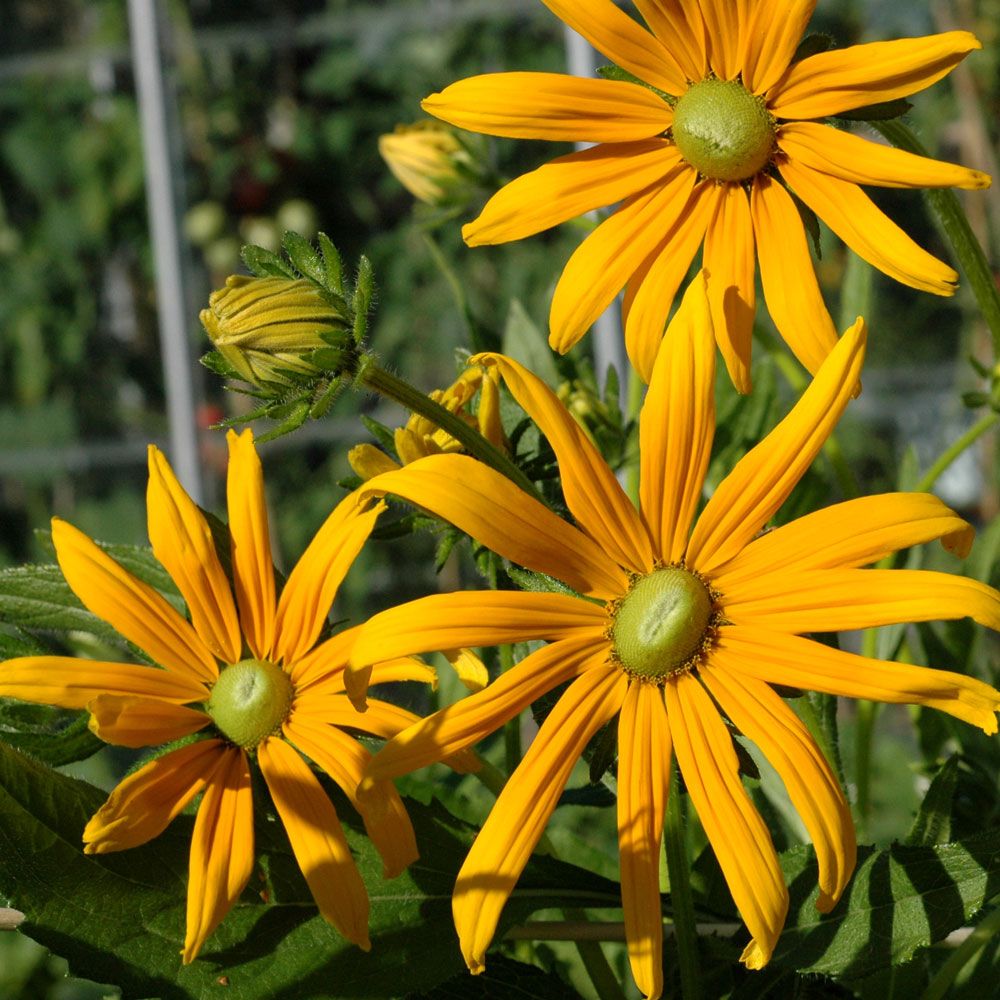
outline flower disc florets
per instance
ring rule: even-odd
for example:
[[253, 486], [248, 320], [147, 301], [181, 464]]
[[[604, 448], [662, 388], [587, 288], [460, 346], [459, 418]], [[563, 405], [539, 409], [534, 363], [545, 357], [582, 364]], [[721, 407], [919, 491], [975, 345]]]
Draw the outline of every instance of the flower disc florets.
[[751, 93], [738, 81], [724, 81], [712, 78], [693, 84], [677, 102], [672, 129], [673, 140], [684, 159], [703, 176], [717, 180], [735, 182], [751, 178], [767, 166], [775, 149], [775, 124], [762, 98]]
[[221, 732], [235, 744], [245, 749], [253, 749], [266, 737], [279, 731], [289, 713], [294, 693], [290, 678], [282, 669], [269, 661], [248, 659], [224, 668], [213, 688], [206, 709]]
[[710, 637], [714, 606], [713, 597], [705, 583], [695, 574], [680, 566], [670, 566], [637, 578], [626, 595], [613, 603], [611, 609], [613, 622], [609, 631], [615, 658], [626, 672], [641, 679], [660, 682], [673, 674], [688, 670]]

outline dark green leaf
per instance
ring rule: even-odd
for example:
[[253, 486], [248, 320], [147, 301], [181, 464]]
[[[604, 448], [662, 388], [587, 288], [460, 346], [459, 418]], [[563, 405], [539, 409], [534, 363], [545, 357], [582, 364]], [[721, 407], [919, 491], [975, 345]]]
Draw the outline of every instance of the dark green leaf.
[[891, 120], [903, 116], [911, 110], [913, 105], [907, 100], [902, 98], [873, 104], [839, 113], [835, 117], [848, 121], [859, 121], [866, 122]]
[[491, 957], [484, 972], [474, 977], [468, 973], [461, 973], [429, 991], [407, 994], [404, 1000], [580, 1000], [579, 995], [556, 975], [506, 957]]
[[240, 376], [236, 370], [218, 351], [211, 351], [199, 357], [200, 363], [215, 375], [226, 379], [239, 380]]
[[0, 701], [0, 739], [22, 751], [53, 766], [62, 766], [91, 756], [106, 745], [88, 729], [89, 712], [72, 712], [41, 705], [9, 701]]
[[805, 36], [800, 42], [793, 57], [793, 63], [828, 50], [834, 46], [835, 40], [831, 35], [816, 32]]
[[40, 564], [15, 567], [0, 571], [0, 621], [12, 624], [25, 629], [44, 629], [64, 632], [74, 630], [84, 631], [104, 638], [118, 640], [118, 635], [110, 626], [85, 609], [69, 587], [57, 565]]
[[262, 247], [254, 245], [244, 245], [241, 250], [241, 257], [246, 267], [255, 275], [259, 277], [285, 277], [294, 279], [298, 277], [294, 270], [276, 254]]
[[932, 780], [906, 839], [906, 844], [917, 845], [930, 845], [947, 843], [951, 835], [951, 812], [959, 771], [959, 754], [954, 754], [946, 760]]
[[318, 284], [323, 285], [326, 275], [325, 268], [319, 256], [308, 241], [298, 233], [291, 231], [285, 231], [282, 240], [282, 246], [290, 261], [300, 274], [313, 280]]
[[383, 424], [365, 414], [360, 414], [361, 421], [371, 434], [381, 446], [386, 451], [391, 454], [395, 454], [394, 434], [392, 430]]

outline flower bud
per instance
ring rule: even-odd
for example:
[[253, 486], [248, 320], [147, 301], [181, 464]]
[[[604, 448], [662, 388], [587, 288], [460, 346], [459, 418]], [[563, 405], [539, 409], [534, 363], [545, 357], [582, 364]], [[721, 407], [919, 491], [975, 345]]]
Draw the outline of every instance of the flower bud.
[[472, 158], [452, 129], [440, 122], [429, 120], [410, 125], [398, 125], [393, 133], [382, 135], [378, 141], [379, 151], [392, 173], [415, 198], [430, 205], [443, 205], [467, 182], [472, 164]]

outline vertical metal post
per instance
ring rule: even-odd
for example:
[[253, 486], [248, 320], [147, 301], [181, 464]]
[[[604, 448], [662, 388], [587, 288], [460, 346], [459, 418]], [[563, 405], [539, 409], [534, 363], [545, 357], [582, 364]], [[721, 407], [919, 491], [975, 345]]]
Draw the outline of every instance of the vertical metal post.
[[178, 151], [171, 139], [167, 101], [159, 39], [157, 0], [128, 0], [131, 49], [144, 155], [147, 203], [154, 262], [160, 338], [169, 430], [169, 445], [171, 462], [181, 482], [196, 502], [204, 503], [204, 490], [199, 456], [193, 383], [194, 377], [193, 359], [188, 337], [179, 226], [179, 211], [174, 179], [180, 168]]
[[[592, 334], [594, 365], [599, 384], [603, 387], [608, 367], [613, 365], [619, 374], [619, 397], [621, 405], [625, 406], [629, 371], [621, 323], [620, 306], [617, 297], [595, 323]], [[567, 67], [570, 74], [577, 76], [594, 76], [597, 66], [597, 54], [590, 44], [567, 25], [564, 30]], [[588, 143], [577, 143], [577, 149], [587, 148]]]

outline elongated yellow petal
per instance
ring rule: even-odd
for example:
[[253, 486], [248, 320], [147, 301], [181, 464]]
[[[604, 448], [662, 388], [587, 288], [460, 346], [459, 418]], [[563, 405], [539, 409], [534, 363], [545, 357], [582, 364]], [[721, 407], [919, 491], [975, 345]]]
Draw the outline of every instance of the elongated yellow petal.
[[787, 69], [804, 34], [816, 5], [816, 0], [758, 0], [750, 14], [744, 38], [744, 48], [742, 60], [742, 82], [752, 93], [760, 95], [766, 93]]
[[990, 177], [981, 171], [917, 155], [825, 125], [812, 122], [790, 122], [782, 125], [778, 131], [778, 146], [785, 154], [797, 163], [848, 182], [895, 188], [956, 187], [972, 190], [990, 187]]
[[189, 744], [158, 757], [123, 779], [88, 823], [83, 833], [84, 852], [90, 854], [108, 853], [141, 845], [159, 835], [167, 826], [202, 790], [227, 753], [226, 743], [219, 739], [208, 739]]
[[339, 785], [362, 817], [368, 835], [384, 860], [383, 878], [394, 878], [419, 856], [414, 832], [403, 802], [390, 782], [379, 785], [370, 794], [380, 800], [376, 809], [370, 809], [366, 803], [359, 801], [356, 792], [372, 754], [348, 735], [330, 727], [293, 714], [283, 728], [285, 736]]
[[[459, 872], [453, 895], [453, 912], [463, 955], [472, 973], [483, 971], [485, 953], [493, 937], [501, 911], [537, 843], [576, 762], [590, 738], [622, 707], [626, 688], [625, 674], [609, 668], [594, 668], [577, 679], [558, 700], [523, 759], [500, 794]], [[464, 704], [479, 696], [472, 695]]]
[[947, 296], [953, 294], [959, 277], [953, 269], [921, 248], [879, 209], [857, 185], [814, 170], [798, 162], [783, 158], [778, 161], [779, 171], [796, 194], [856, 253], [872, 265], [903, 284], [935, 294]]
[[653, 568], [653, 554], [648, 534], [639, 515], [601, 454], [551, 389], [535, 375], [513, 360], [498, 354], [484, 354], [473, 358], [472, 363], [496, 365], [512, 395], [538, 426], [555, 453], [561, 474], [564, 497], [571, 513], [579, 525], [617, 564], [634, 573], [647, 573]]
[[348, 461], [353, 471], [363, 480], [368, 480], [379, 474], [400, 468], [400, 464], [374, 445], [363, 443], [352, 448], [348, 453]]
[[[393, 493], [427, 509], [463, 530], [482, 544], [515, 563], [560, 579], [573, 589], [605, 600], [625, 591], [628, 580], [620, 567], [603, 548], [485, 464], [466, 456], [438, 454], [369, 481], [365, 488], [374, 493]], [[448, 642], [443, 648], [480, 644], [475, 642]]]
[[895, 623], [958, 619], [968, 617], [994, 630], [1000, 630], [1000, 593], [976, 580], [940, 572], [917, 570], [829, 569], [770, 574], [732, 586], [723, 599], [726, 616], [736, 624], [757, 625], [785, 632], [837, 631], [866, 628]]
[[344, 689], [343, 674], [350, 652], [360, 633], [360, 626], [356, 626], [338, 633], [313, 648], [304, 655], [296, 659], [288, 668], [288, 673], [298, 693], [314, 684], [324, 684], [328, 682], [339, 690]]
[[289, 575], [278, 603], [275, 631], [274, 651], [277, 658], [289, 665], [312, 649], [325, 623], [340, 584], [372, 530], [385, 505], [380, 503], [366, 510], [366, 501], [361, 500], [357, 492], [343, 499], [326, 520]]
[[168, 743], [203, 729], [211, 722], [210, 716], [201, 711], [180, 706], [159, 699], [103, 694], [89, 703], [88, 707], [92, 714], [89, 727], [100, 738], [109, 744], [137, 748]]
[[244, 888], [252, 871], [254, 842], [252, 797], [250, 776], [246, 754], [237, 748], [227, 747], [218, 752], [220, 763], [209, 779], [195, 822], [190, 852], [186, 934], [182, 957], [184, 965], [192, 962], [208, 937], [228, 912]]
[[702, 242], [723, 189], [711, 181], [704, 181], [696, 185], [682, 213], [667, 231], [654, 250], [634, 273], [627, 286], [623, 301], [623, 315], [626, 349], [631, 363], [644, 382], [649, 382], [674, 299]]
[[617, 203], [663, 179], [679, 163], [680, 155], [672, 144], [660, 137], [626, 143], [606, 143], [558, 158], [506, 184], [489, 200], [478, 218], [463, 227], [462, 233], [467, 245], [474, 246], [508, 242], [532, 235], [598, 208]]
[[819, 898], [816, 906], [822, 912], [829, 912], [839, 899], [853, 872], [856, 861], [856, 836], [849, 806], [833, 772], [803, 723], [769, 686], [743, 674], [725, 669], [731, 654], [717, 655], [713, 652], [710, 662], [700, 668], [699, 675], [719, 705], [736, 727], [759, 748], [778, 773], [814, 844], [819, 871]]
[[754, 235], [748, 197], [740, 184], [725, 184], [721, 186], [715, 215], [708, 226], [704, 245], [703, 266], [709, 277], [709, 291], [716, 337], [734, 386], [738, 392], [747, 393], [751, 388], [750, 365], [751, 341], [756, 305]]
[[12, 659], [0, 664], [0, 697], [5, 697], [74, 709], [86, 708], [93, 699], [103, 694], [152, 698], [177, 704], [207, 699], [209, 689], [206, 685], [187, 676], [152, 667], [58, 656], [37, 656]]
[[740, 460], [716, 490], [696, 523], [687, 552], [687, 562], [690, 567], [707, 574], [737, 555], [778, 509], [810, 464], [835, 426], [857, 384], [863, 360], [866, 334], [863, 321], [859, 320], [843, 337], [792, 410], [765, 439]]
[[210, 528], [204, 516], [182, 487], [162, 452], [151, 444], [148, 449], [149, 478], [147, 492], [148, 532], [154, 555], [166, 569], [184, 597], [195, 629], [215, 656], [230, 664], [238, 660], [242, 644], [236, 608], [229, 582], [219, 560]]
[[736, 905], [753, 938], [740, 958], [749, 968], [760, 969], [768, 962], [784, 923], [788, 907], [788, 895], [769, 831], [742, 785], [732, 739], [709, 696], [692, 674], [682, 674], [666, 683], [664, 690], [674, 749], [687, 790], [717, 858]]
[[662, 958], [663, 920], [659, 889], [659, 862], [664, 816], [669, 788], [672, 743], [661, 688], [633, 681], [625, 698], [618, 727], [618, 792], [617, 815], [623, 910], [630, 965], [637, 985], [649, 1000], [655, 1000], [661, 995], [663, 984]]
[[714, 396], [715, 343], [703, 272], [690, 285], [660, 349], [640, 418], [640, 505], [659, 560], [667, 564], [679, 561], [686, 547], [689, 531], [701, 494], [711, 450], [715, 426]]
[[488, 671], [484, 662], [468, 648], [442, 651], [455, 671], [457, 675], [467, 689], [474, 692], [483, 689], [489, 681]]
[[763, 292], [769, 313], [779, 332], [797, 358], [810, 373], [815, 374], [837, 342], [837, 333], [822, 296], [815, 273], [805, 232], [799, 212], [790, 196], [780, 184], [765, 173], [754, 178], [751, 191], [751, 210]]
[[685, 5], [674, 0], [634, 0], [636, 6], [649, 27], [660, 41], [668, 48], [676, 61], [686, 81], [699, 81], [708, 75], [708, 66], [704, 25], [701, 18], [696, 12], [692, 19], [685, 15]]
[[647, 88], [628, 82], [579, 78], [553, 73], [513, 72], [481, 75], [457, 82], [423, 100], [420, 106], [431, 115], [471, 131], [512, 138], [545, 139], [558, 141], [627, 142], [660, 135], [672, 125], [673, 113], [669, 105]]
[[769, 683], [882, 702], [926, 705], [983, 729], [990, 736], [998, 731], [996, 713], [1000, 708], [1000, 692], [978, 679], [949, 671], [885, 662], [834, 649], [803, 637], [783, 634], [766, 628], [733, 625], [721, 629], [719, 644], [712, 654], [713, 660], [728, 670]]
[[687, 86], [685, 72], [675, 57], [672, 46], [666, 45], [641, 27], [610, 0], [541, 0], [551, 11], [615, 63], [645, 82], [674, 95], [682, 94]]
[[734, 590], [742, 583], [780, 572], [858, 567], [871, 564], [898, 550], [940, 538], [946, 549], [963, 558], [969, 553], [975, 530], [934, 495], [913, 493], [890, 493], [850, 500], [806, 515], [790, 523], [774, 529], [753, 540], [714, 578], [713, 583], [723, 594]]
[[334, 807], [311, 770], [296, 750], [281, 739], [272, 737], [262, 742], [258, 748], [258, 762], [290, 841], [295, 857], [322, 916], [350, 941], [366, 951], [370, 949], [368, 933], [369, 903], [365, 887], [352, 856]]
[[784, 119], [817, 119], [873, 104], [908, 96], [931, 85], [951, 71], [970, 52], [983, 46], [969, 31], [953, 31], [924, 37], [862, 44], [815, 54], [796, 63], [769, 93], [769, 105], [773, 114]]
[[608, 625], [608, 617], [603, 606], [570, 595], [511, 591], [483, 591], [433, 595], [387, 609], [367, 621], [351, 654], [352, 664], [364, 666], [397, 656], [467, 646], [484, 646], [542, 639], [578, 638], [588, 640], [601, 635]]
[[695, 171], [681, 162], [665, 179], [629, 199], [585, 239], [570, 257], [557, 283], [550, 310], [550, 346], [561, 354], [567, 352], [597, 319], [657, 245], [664, 231], [669, 229], [686, 209], [697, 178]]
[[242, 628], [251, 652], [258, 658], [267, 659], [272, 652], [276, 603], [275, 586], [268, 517], [261, 464], [255, 448], [252, 431], [248, 429], [239, 434], [231, 430], [227, 432], [229, 459], [227, 475], [227, 497], [233, 579]]
[[216, 660], [208, 647], [192, 626], [175, 611], [160, 594], [125, 570], [85, 535], [66, 522], [54, 517], [52, 524], [52, 537], [60, 567], [68, 583], [89, 611], [107, 622], [156, 662], [174, 673], [192, 680], [213, 681], [219, 676]]
[[292, 713], [294, 719], [321, 722], [347, 729], [357, 730], [386, 740], [390, 739], [420, 720], [422, 716], [390, 703], [371, 698], [363, 711], [358, 710], [344, 693], [336, 694], [310, 691], [295, 700]]
[[504, 673], [480, 692], [472, 694], [417, 722], [388, 742], [372, 759], [362, 791], [378, 782], [404, 774], [444, 758], [478, 741], [497, 729], [542, 695], [575, 676], [593, 670], [600, 671], [608, 650], [607, 640], [585, 639], [565, 639], [538, 650]]
[[748, 15], [749, 0], [700, 0], [699, 6], [703, 15], [707, 32], [711, 65], [717, 76], [724, 80], [730, 80], [736, 77], [741, 70], [740, 59], [742, 48], [742, 38]]

